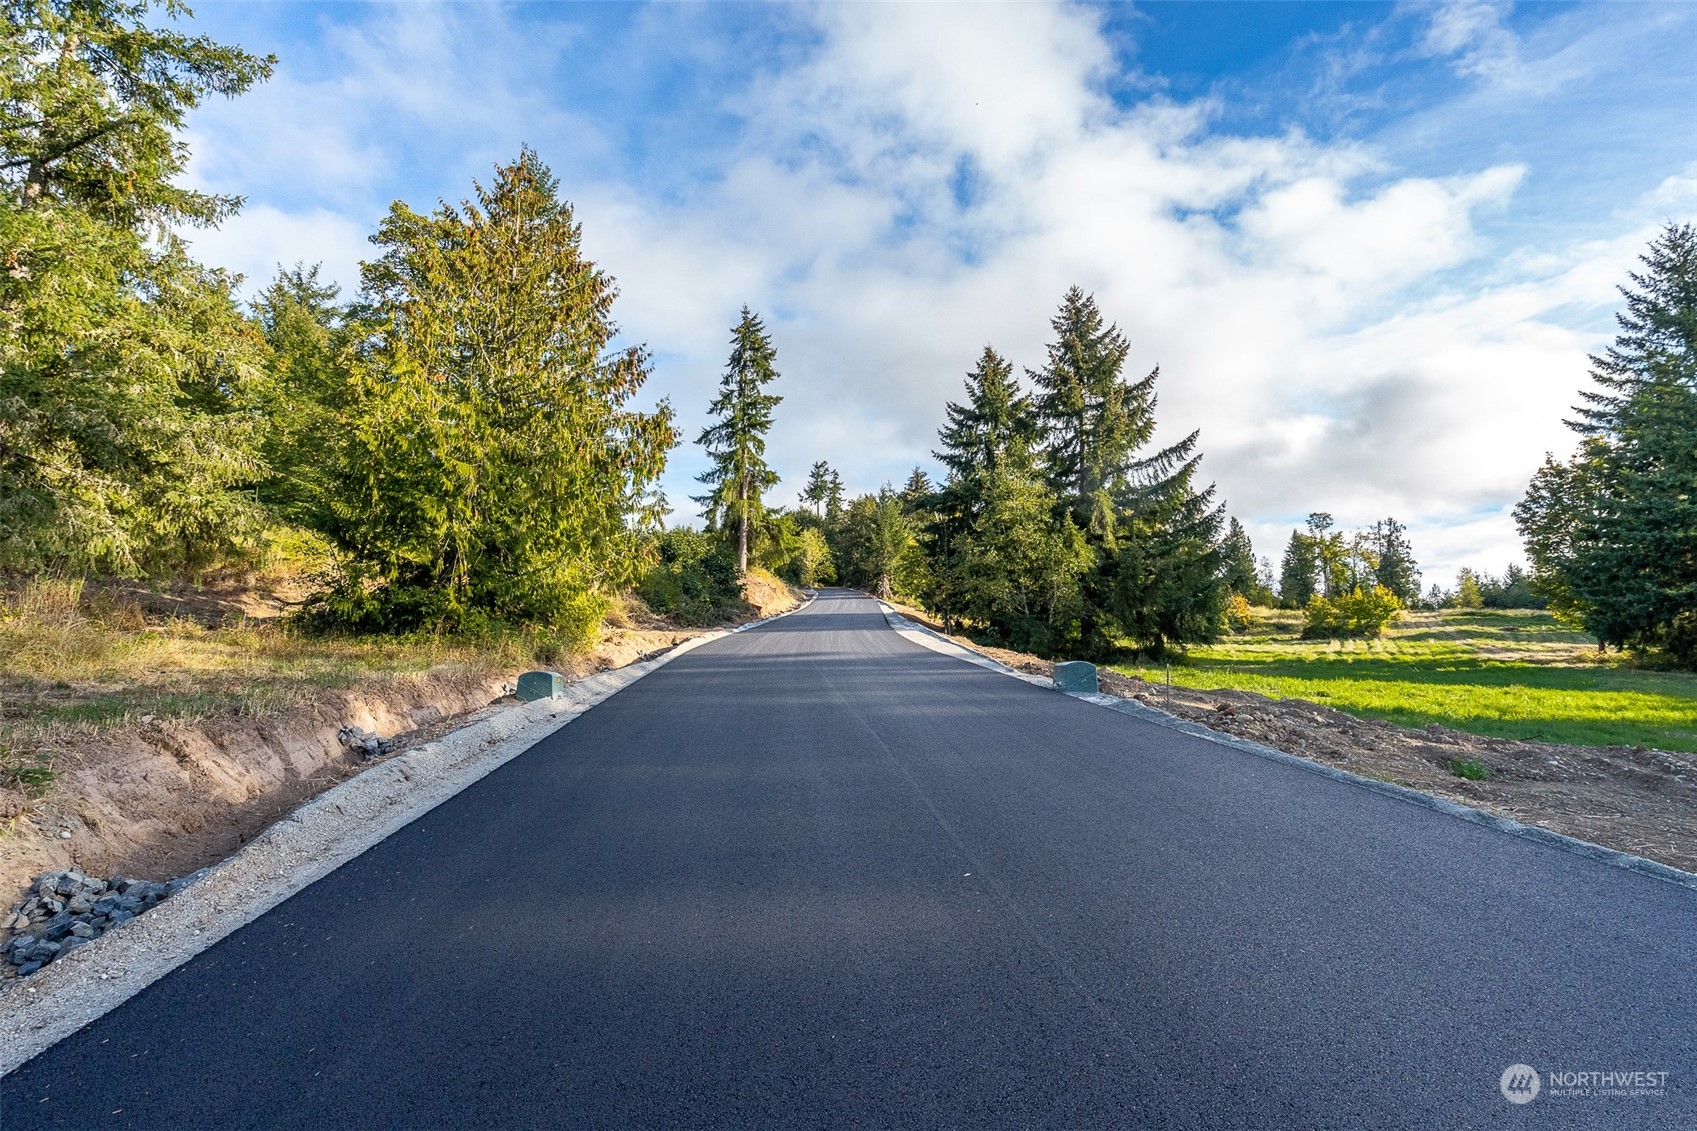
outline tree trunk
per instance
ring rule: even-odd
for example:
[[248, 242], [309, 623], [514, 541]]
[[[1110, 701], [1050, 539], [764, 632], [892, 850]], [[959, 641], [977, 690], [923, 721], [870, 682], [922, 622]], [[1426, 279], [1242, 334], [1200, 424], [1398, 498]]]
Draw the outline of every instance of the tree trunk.
[[747, 570], [747, 557], [749, 521], [747, 509], [747, 480], [745, 476], [739, 482], [739, 530], [738, 567], [739, 575], [746, 574]]

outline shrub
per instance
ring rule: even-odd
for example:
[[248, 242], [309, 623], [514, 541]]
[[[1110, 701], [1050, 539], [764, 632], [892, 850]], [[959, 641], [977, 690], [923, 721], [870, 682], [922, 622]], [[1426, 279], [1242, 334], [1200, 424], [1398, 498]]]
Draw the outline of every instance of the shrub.
[[742, 599], [734, 551], [727, 542], [708, 533], [688, 528], [680, 528], [666, 532], [657, 539], [655, 547], [659, 560], [643, 577], [637, 587], [637, 594], [656, 613], [671, 616], [684, 623], [708, 623], [737, 608]]
[[1401, 608], [1401, 601], [1387, 589], [1376, 585], [1365, 590], [1358, 588], [1336, 598], [1312, 597], [1304, 609], [1304, 626], [1302, 637], [1309, 639], [1371, 638], [1379, 636], [1386, 626], [1398, 618]]
[[1476, 781], [1482, 780], [1487, 776], [1488, 768], [1484, 762], [1476, 758], [1463, 758], [1454, 760], [1451, 764], [1451, 768], [1454, 775], [1467, 780]]
[[1452, 607], [1463, 609], [1477, 609], [1485, 606], [1484, 596], [1477, 576], [1472, 569], [1463, 568], [1459, 574], [1457, 588], [1450, 600]]
[[800, 535], [798, 553], [791, 561], [796, 582], [802, 586], [810, 588], [836, 580], [833, 559], [826, 539], [818, 529], [810, 527], [803, 530]]
[[1249, 601], [1241, 594], [1233, 592], [1228, 598], [1226, 608], [1226, 619], [1233, 632], [1244, 632], [1253, 624], [1254, 616]]

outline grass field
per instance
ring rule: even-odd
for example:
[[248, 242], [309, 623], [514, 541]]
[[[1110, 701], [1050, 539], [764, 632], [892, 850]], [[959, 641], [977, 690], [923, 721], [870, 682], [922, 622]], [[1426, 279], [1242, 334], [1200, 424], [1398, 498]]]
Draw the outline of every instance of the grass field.
[[235, 620], [213, 629], [186, 618], [145, 618], [132, 606], [87, 601], [79, 582], [31, 582], [0, 606], [0, 743], [11, 729], [89, 727], [131, 720], [143, 714], [190, 719], [227, 711], [263, 715], [318, 689], [349, 687], [372, 675], [419, 672], [454, 663], [493, 668], [520, 651], [516, 640], [480, 648], [427, 637], [414, 640], [309, 637], [280, 624]]
[[1435, 723], [1482, 735], [1586, 745], [1631, 745], [1678, 751], [1697, 751], [1697, 674], [1639, 670], [1614, 653], [1600, 657], [1591, 638], [1561, 626], [1548, 614], [1530, 611], [1449, 611], [1408, 614], [1377, 641], [1301, 641], [1299, 613], [1259, 609], [1257, 622], [1246, 632], [1227, 636], [1215, 645], [1194, 647], [1184, 662], [1171, 668], [1174, 684], [1201, 689], [1231, 688], [1311, 701], [1357, 715], [1414, 727]]

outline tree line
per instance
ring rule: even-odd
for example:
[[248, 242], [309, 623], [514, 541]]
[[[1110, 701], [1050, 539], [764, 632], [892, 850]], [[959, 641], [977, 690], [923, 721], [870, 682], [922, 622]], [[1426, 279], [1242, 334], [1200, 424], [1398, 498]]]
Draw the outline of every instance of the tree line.
[[1216, 636], [1252, 603], [1299, 607], [1314, 634], [1367, 633], [1402, 606], [1547, 604], [1603, 641], [1697, 664], [1697, 360], [1697, 235], [1670, 224], [1631, 277], [1616, 343], [1592, 362], [1596, 386], [1576, 409], [1577, 453], [1545, 462], [1515, 513], [1533, 568], [1493, 576], [1465, 569], [1453, 590], [1424, 593], [1405, 527], [1390, 517], [1347, 534], [1321, 511], [1292, 533], [1276, 572], [1199, 476], [1199, 434], [1155, 444], [1158, 370], [1128, 377], [1131, 344], [1080, 288], [1062, 297], [1042, 363], [1021, 373], [991, 346], [978, 356], [937, 437], [938, 482], [917, 468], [905, 483], [848, 499], [840, 473], [817, 461], [792, 509], [766, 507], [779, 478], [764, 456], [776, 409], [777, 349], [757, 313], [743, 309], [702, 444], [705, 530], [665, 529], [659, 479], [679, 438], [671, 406], [636, 407], [651, 368], [643, 346], [616, 347], [615, 281], [582, 253], [580, 225], [543, 160], [527, 148], [459, 203], [421, 212], [398, 200], [375, 231], [356, 294], [345, 297], [310, 267], [287, 268], [248, 305], [234, 276], [194, 261], [180, 232], [226, 219], [242, 202], [178, 186], [189, 155], [178, 135], [186, 114], [213, 96], [235, 97], [270, 75], [276, 60], [148, 22], [147, 3], [54, 0], [6, 7], [0, 96], [0, 569], [182, 577], [319, 549], [335, 564], [310, 614], [323, 624], [379, 631], [475, 631], [486, 625], [540, 625], [570, 641], [587, 641], [613, 596], [634, 587], [660, 610], [707, 617], [731, 602], [746, 569], [771, 568], [807, 585], [835, 581], [909, 599], [993, 642], [1047, 654], [1099, 657], [1127, 647], [1153, 655]]

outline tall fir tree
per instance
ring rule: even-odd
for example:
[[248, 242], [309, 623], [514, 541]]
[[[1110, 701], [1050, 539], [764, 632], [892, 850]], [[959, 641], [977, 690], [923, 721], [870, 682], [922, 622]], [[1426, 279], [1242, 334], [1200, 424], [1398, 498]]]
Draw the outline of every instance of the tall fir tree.
[[1603, 644], [1665, 649], [1682, 663], [1697, 666], [1697, 227], [1671, 223], [1653, 240], [1622, 293], [1627, 306], [1616, 316], [1620, 331], [1607, 351], [1591, 359], [1595, 389], [1585, 391], [1571, 426], [1583, 437], [1579, 454], [1565, 466], [1546, 462], [1515, 514], [1541, 585], [1557, 607], [1577, 617]]
[[1018, 387], [1011, 364], [986, 345], [976, 368], [966, 376], [966, 402], [945, 404], [946, 423], [939, 433], [940, 448], [932, 454], [945, 466], [949, 479], [969, 500], [974, 488], [1006, 467], [1022, 473], [1030, 470], [1039, 432], [1034, 407]]
[[846, 497], [844, 485], [840, 473], [833, 468], [829, 473], [824, 506], [824, 518], [828, 527], [833, 527], [841, 522], [846, 506]]
[[1191, 453], [1197, 436], [1193, 433], [1183, 445], [1141, 463], [1139, 478], [1132, 483], [1108, 607], [1123, 632], [1141, 650], [1157, 657], [1165, 655], [1170, 644], [1213, 641], [1222, 628], [1229, 592], [1225, 580], [1220, 531], [1224, 521], [1223, 507], [1214, 504], [1214, 486], [1199, 489], [1194, 485], [1201, 455]]
[[1050, 490], [1067, 504], [1078, 524], [1112, 544], [1115, 519], [1114, 497], [1131, 468], [1133, 453], [1149, 441], [1154, 431], [1154, 386], [1158, 370], [1133, 383], [1120, 376], [1131, 347], [1115, 325], [1105, 323], [1092, 296], [1073, 286], [1050, 324], [1055, 333], [1044, 368], [1029, 374], [1038, 389], [1034, 407], [1044, 429], [1043, 455]]
[[471, 628], [488, 621], [546, 626], [574, 646], [591, 641], [610, 596], [634, 582], [643, 561], [643, 530], [657, 527], [665, 503], [653, 490], [676, 438], [669, 405], [647, 414], [630, 407], [649, 374], [648, 354], [640, 345], [615, 350], [614, 282], [581, 252], [581, 229], [545, 164], [528, 149], [465, 202], [424, 215], [397, 201], [373, 238], [383, 254], [362, 267], [362, 300], [356, 309], [358, 346], [348, 393], [335, 535], [353, 565], [349, 582], [329, 600], [327, 615], [378, 629]]
[[916, 466], [904, 483], [899, 495], [904, 511], [910, 515], [929, 510], [933, 503], [934, 487], [927, 473], [920, 467]]
[[698, 480], [714, 487], [710, 493], [695, 499], [707, 508], [708, 521], [718, 529], [735, 532], [739, 574], [747, 571], [750, 528], [764, 516], [763, 494], [780, 481], [765, 461], [766, 435], [773, 423], [773, 409], [783, 398], [761, 390], [779, 376], [775, 367], [776, 351], [761, 319], [744, 305], [738, 325], [733, 328], [732, 351], [716, 397], [708, 409], [718, 422], [703, 430], [698, 440], [714, 463]]
[[976, 367], [966, 376], [964, 403], [948, 402], [945, 407], [946, 422], [939, 433], [939, 448], [932, 453], [946, 469], [946, 478], [926, 541], [933, 558], [933, 586], [926, 599], [951, 628], [956, 617], [966, 615], [973, 582], [967, 575], [974, 538], [983, 535], [980, 522], [992, 493], [1001, 489], [1004, 506], [1010, 506], [1010, 482], [1019, 481], [1020, 505], [1012, 510], [1024, 521], [1029, 493], [1023, 485], [1034, 476], [1034, 450], [1039, 438], [1038, 422], [1028, 398], [1019, 390], [1011, 365], [991, 347], [986, 346]]
[[826, 505], [832, 494], [832, 470], [827, 462], [821, 460], [812, 464], [807, 482], [801, 494], [802, 502], [814, 508], [817, 517], [824, 519]]
[[326, 454], [335, 450], [347, 386], [346, 365], [350, 339], [347, 305], [340, 301], [340, 287], [320, 279], [320, 267], [298, 264], [291, 269], [282, 269], [253, 305], [270, 350], [270, 382], [264, 411], [270, 420], [261, 450], [266, 473], [255, 490], [272, 511], [288, 521], [321, 531], [333, 526], [331, 502], [334, 490]]
[[1229, 591], [1248, 598], [1257, 590], [1257, 569], [1253, 546], [1247, 531], [1238, 519], [1232, 517], [1222, 547], [1223, 569], [1223, 579]]
[[1318, 581], [1320, 570], [1320, 560], [1312, 537], [1294, 529], [1281, 560], [1279, 584], [1279, 599], [1286, 608], [1303, 608], [1318, 592]]

